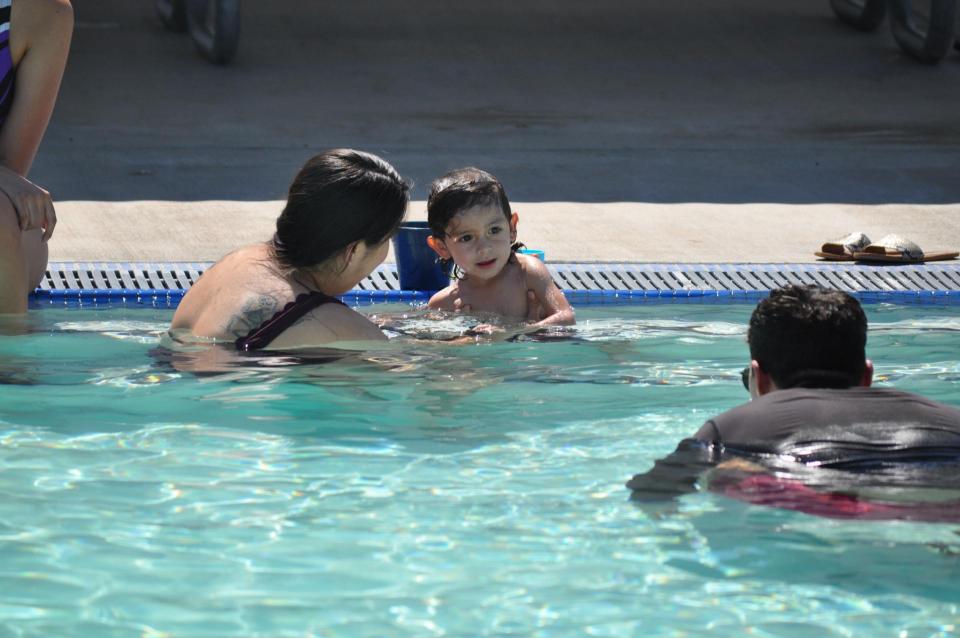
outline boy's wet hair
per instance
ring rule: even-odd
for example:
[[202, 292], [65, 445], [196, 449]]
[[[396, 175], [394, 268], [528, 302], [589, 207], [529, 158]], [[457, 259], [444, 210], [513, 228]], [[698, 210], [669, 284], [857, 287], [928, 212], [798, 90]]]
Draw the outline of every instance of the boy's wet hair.
[[285, 268], [311, 267], [321, 264], [352, 243], [361, 240], [368, 246], [378, 245], [395, 233], [403, 219], [409, 199], [409, 186], [391, 165], [377, 155], [350, 149], [333, 149], [312, 157], [301, 169], [291, 184], [286, 206], [278, 218], [271, 246], [278, 261]]
[[865, 371], [867, 328], [867, 319], [858, 301], [847, 293], [814, 286], [789, 285], [772, 291], [769, 297], [758, 304], [751, 317], [748, 332], [750, 355], [781, 389], [792, 387], [825, 387], [844, 388], [858, 385]]
[[465, 210], [478, 206], [498, 206], [504, 214], [505, 219], [510, 220], [512, 209], [502, 184], [491, 174], [476, 167], [468, 167], [452, 171], [438, 178], [432, 183], [427, 205], [429, 226], [434, 237], [441, 238], [445, 236], [448, 225], [455, 215]]

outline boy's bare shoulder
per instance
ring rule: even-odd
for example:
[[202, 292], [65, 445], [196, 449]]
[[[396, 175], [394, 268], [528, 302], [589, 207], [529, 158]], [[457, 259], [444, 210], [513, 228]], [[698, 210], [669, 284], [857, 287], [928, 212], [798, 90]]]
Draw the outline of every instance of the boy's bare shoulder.
[[515, 256], [520, 264], [524, 267], [527, 272], [536, 273], [542, 273], [549, 274], [549, 271], [546, 266], [545, 263], [538, 258], [531, 255], [517, 253]]
[[545, 285], [553, 282], [552, 275], [544, 262], [537, 258], [529, 255], [517, 254], [516, 257], [523, 270], [527, 280], [528, 285], [535, 284]]

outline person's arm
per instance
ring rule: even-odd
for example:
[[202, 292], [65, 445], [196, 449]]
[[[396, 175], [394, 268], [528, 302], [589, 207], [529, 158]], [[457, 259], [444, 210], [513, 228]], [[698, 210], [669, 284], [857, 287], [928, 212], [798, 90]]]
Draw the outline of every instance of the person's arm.
[[708, 433], [716, 430], [712, 423], [708, 421], [694, 437], [682, 440], [671, 454], [656, 461], [651, 469], [644, 473], [633, 476], [625, 485], [631, 490], [631, 500], [644, 502], [669, 500], [685, 494], [697, 491], [697, 485], [703, 473], [718, 463], [722, 452], [722, 444], [708, 437]]
[[14, 2], [11, 23], [11, 52], [15, 57], [15, 92], [10, 111], [0, 131], [0, 164], [22, 176], [27, 175], [45, 132], [54, 108], [66, 63], [74, 24], [72, 6], [68, 0], [32, 0]]
[[73, 29], [73, 12], [69, 0], [33, 0], [13, 3], [12, 27], [9, 44], [14, 61], [15, 84], [13, 101], [9, 113], [0, 130], [0, 189], [10, 200], [16, 212], [21, 230], [44, 228], [44, 239], [49, 239], [56, 224], [56, 216], [50, 194], [26, 178], [50, 119], [64, 71]]
[[534, 322], [532, 326], [541, 327], [567, 325], [572, 325], [576, 323], [574, 311], [559, 288], [554, 282], [550, 273], [546, 266], [538, 258], [518, 255], [524, 270], [528, 289], [535, 294], [540, 320]]

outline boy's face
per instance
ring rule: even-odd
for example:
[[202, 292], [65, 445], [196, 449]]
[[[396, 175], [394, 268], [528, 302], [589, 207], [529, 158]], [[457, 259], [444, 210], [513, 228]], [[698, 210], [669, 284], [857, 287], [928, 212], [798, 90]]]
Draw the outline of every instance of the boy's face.
[[430, 246], [444, 259], [452, 259], [467, 276], [482, 279], [490, 279], [499, 274], [510, 258], [512, 245], [516, 240], [516, 228], [518, 217], [514, 212], [508, 220], [497, 205], [483, 205], [467, 209], [455, 215], [447, 226], [444, 239], [431, 238]]

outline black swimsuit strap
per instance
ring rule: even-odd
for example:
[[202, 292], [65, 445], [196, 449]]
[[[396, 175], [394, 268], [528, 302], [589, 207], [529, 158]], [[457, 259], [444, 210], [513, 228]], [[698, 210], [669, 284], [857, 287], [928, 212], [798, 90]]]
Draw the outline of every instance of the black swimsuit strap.
[[322, 305], [329, 303], [336, 303], [344, 305], [342, 301], [318, 291], [313, 291], [299, 294], [295, 300], [288, 303], [271, 317], [249, 332], [246, 336], [238, 338], [235, 343], [237, 349], [243, 351], [259, 350], [265, 348], [282, 333], [310, 311]]

